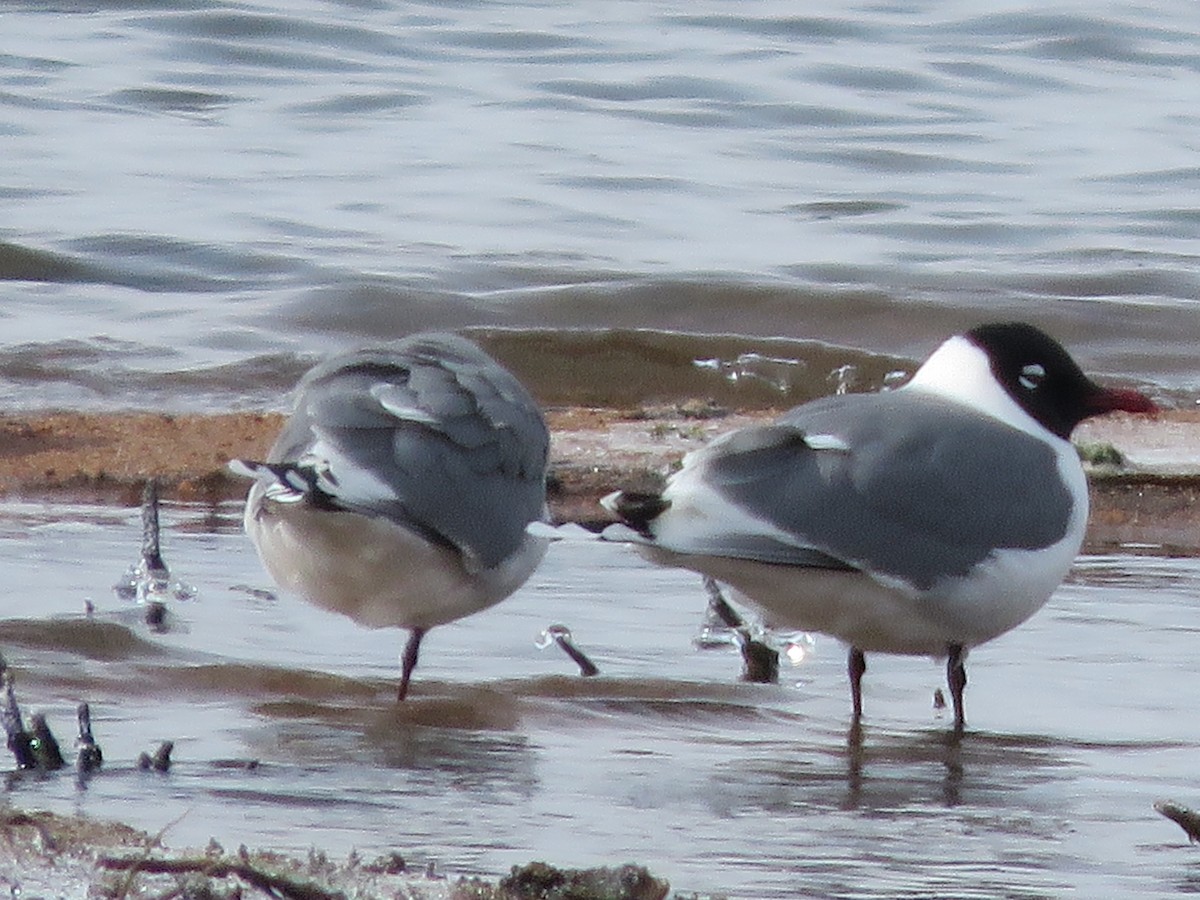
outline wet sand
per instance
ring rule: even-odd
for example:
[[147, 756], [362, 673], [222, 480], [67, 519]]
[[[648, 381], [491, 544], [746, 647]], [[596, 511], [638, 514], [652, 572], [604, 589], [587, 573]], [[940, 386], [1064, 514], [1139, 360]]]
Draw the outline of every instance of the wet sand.
[[[166, 497], [191, 502], [215, 502], [241, 497], [246, 483], [226, 472], [225, 462], [236, 457], [262, 458], [284, 419], [277, 413], [236, 413], [209, 415], [51, 413], [0, 419], [0, 496], [137, 505], [144, 481], [157, 478]], [[1093, 551], [1125, 545], [1159, 545], [1175, 554], [1200, 551], [1200, 508], [1200, 410], [1173, 410], [1155, 417], [1115, 416], [1087, 422], [1074, 435], [1079, 444], [1112, 444], [1128, 459], [1126, 467], [1094, 467], [1090, 473], [1094, 502], [1086, 546]], [[552, 433], [552, 513], [557, 521], [593, 521], [604, 514], [595, 501], [610, 490], [655, 480], [690, 450], [723, 431], [772, 417], [771, 411], [733, 412], [696, 402], [665, 407], [628, 409], [570, 408], [547, 413]]]

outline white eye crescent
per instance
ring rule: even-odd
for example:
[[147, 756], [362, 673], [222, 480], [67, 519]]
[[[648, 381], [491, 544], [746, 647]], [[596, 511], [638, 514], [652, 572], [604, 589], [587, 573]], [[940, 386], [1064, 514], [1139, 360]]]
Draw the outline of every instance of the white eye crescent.
[[1046, 373], [1045, 369], [1041, 364], [1034, 363], [1026, 365], [1022, 368], [1018, 380], [1022, 387], [1032, 391], [1038, 388], [1045, 377]]

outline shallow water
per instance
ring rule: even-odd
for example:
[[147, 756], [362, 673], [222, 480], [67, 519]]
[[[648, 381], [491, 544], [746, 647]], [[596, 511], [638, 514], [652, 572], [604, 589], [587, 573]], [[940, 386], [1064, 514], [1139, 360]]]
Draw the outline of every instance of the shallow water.
[[[1083, 557], [1070, 581], [1031, 622], [971, 655], [967, 699], [969, 732], [957, 741], [931, 702], [942, 668], [926, 660], [872, 656], [865, 684], [867, 720], [860, 742], [850, 739], [843, 650], [819, 637], [811, 655], [772, 686], [741, 684], [735, 651], [695, 649], [706, 597], [694, 575], [652, 568], [622, 547], [558, 543], [529, 585], [495, 609], [430, 633], [409, 702], [397, 710], [393, 699], [400, 632], [372, 632], [288, 598], [273, 599], [233, 507], [164, 506], [163, 551], [175, 577], [195, 586], [197, 597], [172, 605], [167, 633], [154, 633], [111, 589], [140, 547], [140, 513], [117, 508], [9, 503], [0, 510], [0, 560], [9, 584], [0, 635], [26, 713], [44, 711], [64, 744], [71, 743], [76, 702], [88, 699], [106, 766], [82, 788], [71, 772], [9, 781], [10, 804], [126, 820], [181, 848], [208, 843], [327, 851], [333, 858], [398, 850], [418, 868], [433, 859], [443, 873], [496, 875], [536, 858], [571, 867], [638, 860], [682, 890], [750, 898], [809, 896], [1150, 897], [1200, 890], [1200, 858], [1179, 829], [1151, 809], [1157, 798], [1200, 806], [1195, 777], [1200, 728], [1188, 686], [1199, 672], [1200, 560], [1130, 555]], [[542, 628], [564, 622], [603, 672], [583, 680], [557, 648], [535, 649]], [[174, 766], [164, 775], [135, 770], [134, 759], [164, 740], [175, 741]]]
[[[988, 318], [1028, 318], [1054, 330], [1092, 369], [1195, 395], [1200, 194], [1195, 148], [1200, 67], [1191, 2], [1027, 4], [955, 0], [936, 4], [831, 2], [814, 13], [782, 0], [737, 3], [397, 2], [170, 0], [15, 0], [4, 5], [0, 44], [0, 127], [7, 165], [0, 173], [0, 383], [6, 407], [221, 409], [274, 404], [316, 354], [431, 327], [546, 329], [505, 359], [523, 371], [576, 329], [772, 336], [837, 345], [840, 365], [863, 363], [866, 351], [920, 358], [949, 333]], [[712, 381], [689, 362], [716, 354], [699, 336], [670, 358], [702, 396]], [[545, 401], [575, 401], [553, 378], [533, 378]], [[627, 371], [610, 359], [593, 381], [621, 382]], [[811, 393], [829, 376], [822, 362], [802, 378]], [[806, 361], [803, 345], [784, 355]]]

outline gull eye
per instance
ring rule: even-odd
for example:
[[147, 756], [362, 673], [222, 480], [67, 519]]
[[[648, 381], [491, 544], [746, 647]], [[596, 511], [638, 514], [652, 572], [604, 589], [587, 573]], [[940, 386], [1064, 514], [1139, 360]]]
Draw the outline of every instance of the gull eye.
[[1037, 389], [1041, 384], [1045, 377], [1046, 373], [1045, 369], [1041, 364], [1033, 363], [1023, 367], [1018, 378], [1020, 385], [1026, 389], [1032, 391]]

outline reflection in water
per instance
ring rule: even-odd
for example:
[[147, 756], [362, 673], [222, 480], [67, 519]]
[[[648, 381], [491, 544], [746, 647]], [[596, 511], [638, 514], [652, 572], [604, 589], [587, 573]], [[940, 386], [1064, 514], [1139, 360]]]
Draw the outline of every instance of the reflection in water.
[[[154, 832], [168, 825], [171, 846], [203, 846], [209, 840], [305, 851], [315, 843], [331, 854], [401, 851], [416, 862], [435, 857], [444, 871], [495, 875], [534, 858], [581, 866], [637, 860], [672, 881], [674, 889], [744, 897], [841, 896], [1159, 896], [1184, 884], [1195, 851], [1151, 805], [1163, 796], [1196, 806], [1194, 775], [1200, 728], [1183, 694], [1160, 686], [1189, 683], [1199, 674], [1189, 623], [1200, 604], [1200, 562], [1192, 560], [1084, 559], [1085, 577], [1066, 586], [1026, 628], [975, 652], [974, 728], [957, 737], [928, 699], [944, 673], [925, 661], [880, 656], [869, 689], [877, 712], [860, 727], [847, 730], [843, 649], [819, 638], [777, 684], [742, 683], [737, 646], [699, 653], [691, 643], [708, 601], [692, 576], [647, 567], [633, 554], [607, 545], [555, 545], [534, 582], [476, 622], [445, 628], [427, 677], [402, 708], [393, 701], [392, 635], [355, 627], [287, 597], [269, 598], [255, 590], [265, 581], [249, 546], [235, 528], [197, 529], [195, 509], [164, 510], [173, 568], [197, 585], [197, 597], [170, 609], [181, 627], [160, 635], [108, 591], [113, 569], [141, 539], [139, 515], [75, 510], [81, 520], [60, 527], [41, 510], [32, 528], [19, 508], [0, 520], [0, 563], [16, 586], [0, 636], [23, 705], [66, 735], [86, 700], [105, 762], [81, 791], [72, 775], [17, 778], [8, 789], [13, 804], [122, 819]], [[602, 674], [584, 679], [533, 645], [547, 622], [561, 619], [583, 634]], [[142, 772], [134, 761], [166, 740], [174, 743], [169, 773]]]
[[938, 764], [944, 769], [944, 777], [941, 783], [943, 804], [949, 808], [961, 804], [961, 790], [964, 776], [963, 755], [964, 732], [954, 729], [924, 734], [921, 743], [906, 748], [906, 752], [893, 755], [882, 752], [880, 747], [872, 746], [869, 750], [864, 744], [864, 726], [856, 720], [848, 729], [846, 741], [846, 773], [847, 789], [843, 809], [860, 809], [870, 805], [872, 798], [864, 783], [871, 777], [864, 770], [869, 765], [891, 770], [903, 761]]

